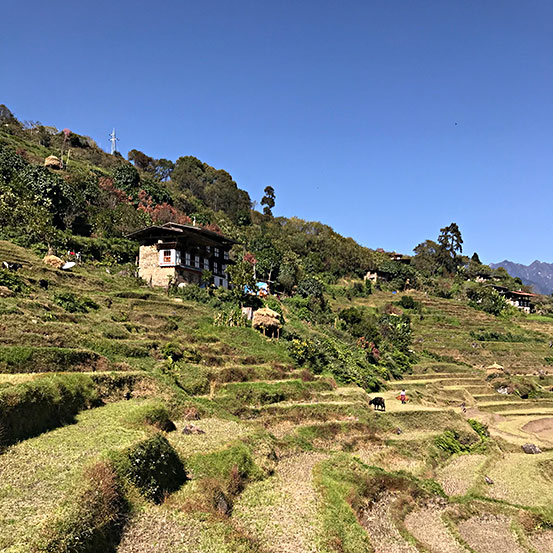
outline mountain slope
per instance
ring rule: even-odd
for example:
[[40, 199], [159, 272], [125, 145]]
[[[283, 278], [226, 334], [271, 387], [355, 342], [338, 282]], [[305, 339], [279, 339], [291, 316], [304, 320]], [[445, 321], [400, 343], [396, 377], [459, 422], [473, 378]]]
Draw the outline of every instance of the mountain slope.
[[534, 290], [538, 293], [549, 295], [553, 292], [553, 263], [547, 263], [536, 260], [529, 265], [518, 264], [507, 260], [494, 264], [489, 264], [494, 270], [502, 266], [511, 276], [520, 278], [524, 284], [533, 286]]

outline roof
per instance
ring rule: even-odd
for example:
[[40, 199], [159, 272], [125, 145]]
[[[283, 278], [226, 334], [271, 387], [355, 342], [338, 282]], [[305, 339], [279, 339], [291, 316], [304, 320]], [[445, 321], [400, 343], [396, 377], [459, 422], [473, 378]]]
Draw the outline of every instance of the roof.
[[532, 293], [528, 292], [525, 292], [521, 290], [517, 290], [519, 291], [510, 291], [507, 293], [519, 296], [526, 296], [535, 297], [539, 295], [537, 294]]
[[155, 225], [130, 233], [125, 237], [139, 241], [163, 236], [175, 238], [182, 237], [187, 235], [197, 237], [216, 244], [229, 246], [237, 242], [216, 232], [192, 225], [187, 225], [170, 222], [160, 225]]

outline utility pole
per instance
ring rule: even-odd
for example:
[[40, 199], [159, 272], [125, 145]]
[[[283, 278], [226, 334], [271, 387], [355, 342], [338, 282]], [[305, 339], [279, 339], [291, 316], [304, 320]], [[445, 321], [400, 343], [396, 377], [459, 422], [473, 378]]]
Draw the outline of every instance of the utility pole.
[[112, 156], [117, 150], [116, 147], [116, 143], [119, 139], [116, 136], [116, 132], [114, 127], [112, 133], [109, 134], [111, 145], [111, 152]]

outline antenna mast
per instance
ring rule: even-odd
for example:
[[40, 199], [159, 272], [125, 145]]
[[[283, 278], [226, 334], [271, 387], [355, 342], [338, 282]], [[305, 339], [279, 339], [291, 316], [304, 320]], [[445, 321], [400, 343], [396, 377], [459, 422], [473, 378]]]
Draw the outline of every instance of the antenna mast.
[[113, 154], [117, 151], [116, 147], [116, 143], [119, 139], [116, 136], [116, 132], [114, 127], [112, 133], [109, 134], [111, 145], [111, 154]]

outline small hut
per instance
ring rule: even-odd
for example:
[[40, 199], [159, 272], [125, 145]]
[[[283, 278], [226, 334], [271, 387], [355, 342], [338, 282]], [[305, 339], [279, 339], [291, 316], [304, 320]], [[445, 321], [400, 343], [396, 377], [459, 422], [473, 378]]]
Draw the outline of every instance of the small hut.
[[280, 321], [280, 315], [275, 311], [268, 308], [262, 308], [254, 312], [252, 323], [253, 328], [257, 329], [262, 331], [264, 335], [268, 335], [272, 337], [276, 336], [278, 339], [282, 325]]

